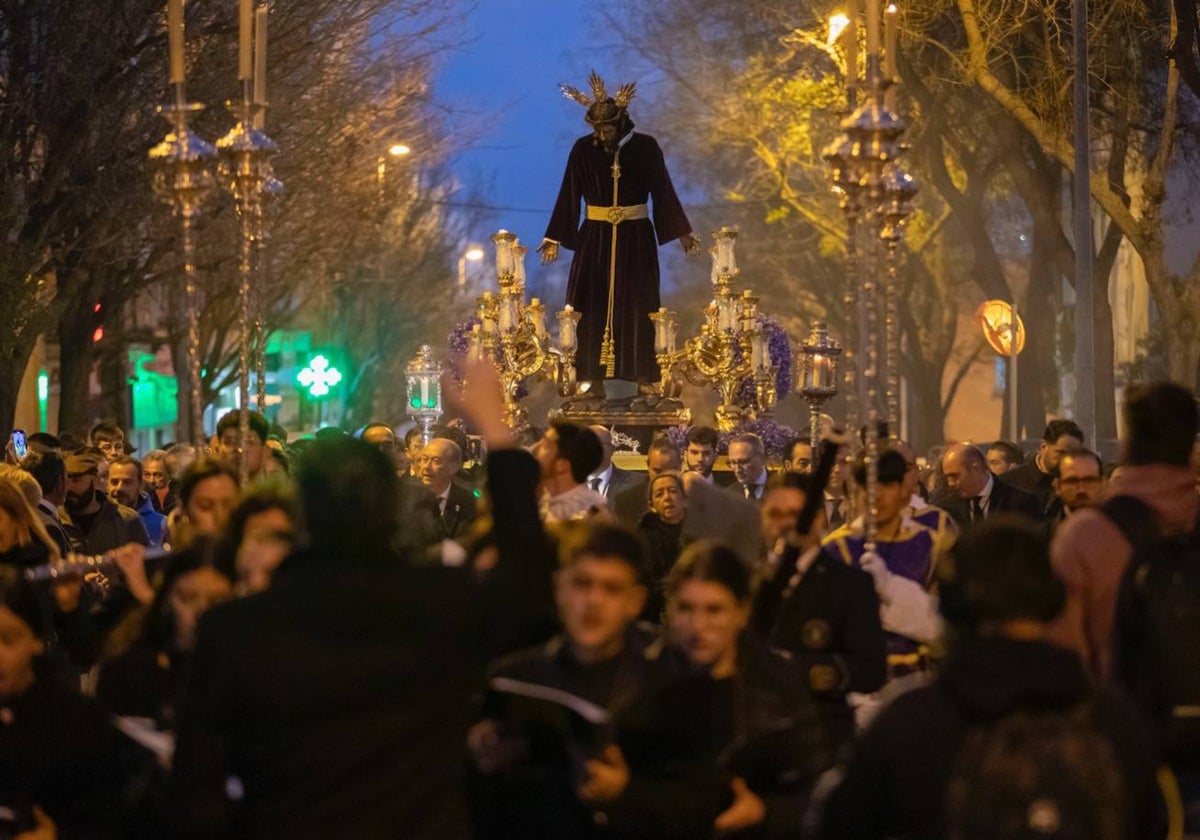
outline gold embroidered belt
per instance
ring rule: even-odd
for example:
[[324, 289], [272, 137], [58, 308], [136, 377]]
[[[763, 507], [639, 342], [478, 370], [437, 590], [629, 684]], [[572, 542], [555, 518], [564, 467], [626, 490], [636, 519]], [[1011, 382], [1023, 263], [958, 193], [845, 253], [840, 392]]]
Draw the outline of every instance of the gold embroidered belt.
[[624, 206], [601, 206], [587, 205], [586, 219], [593, 221], [606, 222], [615, 225], [628, 220], [649, 219], [648, 204], [639, 204]]

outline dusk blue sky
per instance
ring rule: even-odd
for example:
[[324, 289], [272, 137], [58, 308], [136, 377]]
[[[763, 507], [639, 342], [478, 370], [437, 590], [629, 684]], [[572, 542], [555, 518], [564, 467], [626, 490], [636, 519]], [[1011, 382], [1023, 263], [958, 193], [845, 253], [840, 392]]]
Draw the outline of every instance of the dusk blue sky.
[[[434, 88], [436, 100], [445, 110], [451, 130], [471, 138], [471, 148], [456, 155], [451, 165], [461, 184], [458, 200], [511, 209], [482, 213], [470, 237], [490, 246], [485, 237], [501, 227], [514, 231], [532, 250], [539, 243], [559, 187], [567, 155], [574, 140], [588, 131], [581, 106], [563, 97], [557, 87], [562, 82], [586, 89], [587, 74], [593, 66], [604, 75], [622, 72], [592, 40], [599, 21], [594, 2], [579, 0], [477, 0], [474, 12], [461, 18], [463, 30], [452, 33], [459, 44], [442, 57]], [[557, 300], [563, 292], [570, 252], [545, 273], [538, 268], [534, 253], [527, 258], [530, 292]]]

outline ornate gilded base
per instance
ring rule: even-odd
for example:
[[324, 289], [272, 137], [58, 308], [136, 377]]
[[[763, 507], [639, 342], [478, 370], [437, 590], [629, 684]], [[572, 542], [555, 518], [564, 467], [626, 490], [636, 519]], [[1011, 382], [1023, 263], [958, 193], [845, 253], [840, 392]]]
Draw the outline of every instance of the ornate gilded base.
[[678, 400], [639, 396], [621, 400], [568, 401], [561, 408], [549, 411], [550, 419], [561, 419], [584, 425], [601, 425], [620, 431], [641, 443], [640, 451], [644, 452], [655, 432], [665, 427], [690, 424], [691, 412]]

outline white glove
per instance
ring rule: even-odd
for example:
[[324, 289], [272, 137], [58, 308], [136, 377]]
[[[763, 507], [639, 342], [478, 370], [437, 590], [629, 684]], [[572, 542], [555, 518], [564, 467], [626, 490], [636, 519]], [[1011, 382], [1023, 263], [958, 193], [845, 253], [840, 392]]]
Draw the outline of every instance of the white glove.
[[860, 566], [872, 576], [880, 603], [881, 622], [885, 630], [903, 635], [920, 643], [931, 643], [941, 635], [942, 625], [936, 596], [926, 591], [920, 584], [907, 578], [891, 573], [882, 557], [876, 553], [865, 552], [860, 561]]
[[893, 575], [887, 567], [885, 560], [877, 552], [867, 551], [860, 557], [860, 568], [870, 574], [873, 579], [876, 591], [881, 600], [886, 603], [886, 594], [889, 589]]

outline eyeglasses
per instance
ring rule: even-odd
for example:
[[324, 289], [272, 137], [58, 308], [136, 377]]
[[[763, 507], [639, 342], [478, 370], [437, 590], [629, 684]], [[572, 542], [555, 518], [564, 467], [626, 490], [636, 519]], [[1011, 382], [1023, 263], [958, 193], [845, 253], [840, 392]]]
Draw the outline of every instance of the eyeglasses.
[[431, 464], [436, 467], [440, 467], [448, 463], [446, 459], [438, 456], [421, 456], [416, 459], [417, 465]]
[[732, 467], [736, 468], [741, 467], [747, 467], [751, 465], [754, 459], [750, 458], [748, 459], [729, 459], [728, 464]]
[[1072, 477], [1060, 479], [1059, 484], [1066, 487], [1085, 486], [1097, 486], [1101, 481], [1100, 477], [1096, 476], [1085, 476], [1083, 477]]

